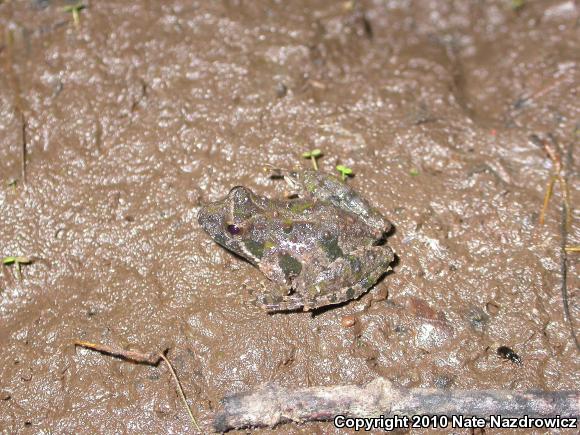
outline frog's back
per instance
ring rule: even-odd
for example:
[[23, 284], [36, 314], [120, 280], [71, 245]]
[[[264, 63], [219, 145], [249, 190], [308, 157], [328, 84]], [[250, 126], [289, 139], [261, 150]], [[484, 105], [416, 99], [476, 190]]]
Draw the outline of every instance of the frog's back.
[[376, 239], [375, 231], [355, 215], [326, 202], [298, 199], [296, 200], [272, 201], [269, 207], [259, 214], [253, 215], [247, 224], [249, 231], [248, 236], [258, 244], [263, 246], [271, 254], [283, 253], [291, 255], [300, 261], [315, 261], [319, 263], [328, 263], [361, 246], [371, 246]]

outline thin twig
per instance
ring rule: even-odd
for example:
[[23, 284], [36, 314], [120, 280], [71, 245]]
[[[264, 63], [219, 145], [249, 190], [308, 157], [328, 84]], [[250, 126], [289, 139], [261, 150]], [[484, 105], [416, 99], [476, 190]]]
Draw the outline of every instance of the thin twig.
[[126, 350], [119, 347], [100, 344], [84, 341], [75, 341], [75, 345], [106, 354], [122, 358], [127, 360], [150, 365], [157, 366], [162, 359], [165, 362], [175, 382], [178, 393], [186, 408], [190, 418], [197, 431], [202, 432], [196, 420], [188, 403], [182, 386], [172, 365], [163, 352], [155, 353], [148, 353], [132, 350]]
[[191, 420], [197, 430], [201, 432], [201, 430], [197, 422], [187, 401], [184, 391], [175, 371], [172, 365], [163, 353], [159, 353], [158, 356], [164, 360], [167, 364], [170, 371], [178, 388], [177, 389], [180, 396], [187, 410]]
[[27, 149], [26, 126], [26, 122], [25, 117], [23, 112], [21, 110], [20, 114], [21, 122], [21, 177], [23, 185], [26, 185], [26, 156]]
[[519, 98], [513, 105], [512, 110], [514, 112], [520, 109], [529, 103], [539, 99], [553, 90], [568, 80], [568, 76], [564, 75], [564, 76], [557, 79], [549, 83], [530, 95], [526, 97]]
[[[567, 249], [568, 237], [572, 213], [570, 202], [567, 200], [566, 196], [568, 193], [566, 180], [560, 181], [560, 183], [565, 185], [566, 189], [563, 193], [564, 197], [564, 207], [562, 211], [561, 223], [560, 227], [561, 231], [561, 262], [560, 266], [561, 276], [561, 292], [565, 318], [569, 322], [570, 332], [576, 346], [577, 350], [580, 350], [580, 343], [576, 331], [574, 323], [574, 318], [571, 314], [569, 303], [569, 297], [567, 284], [568, 260], [568, 255], [569, 249]], [[567, 167], [572, 166], [572, 146], [569, 146], [565, 155], [565, 162]]]
[[122, 358], [127, 360], [150, 365], [157, 366], [161, 358], [158, 353], [144, 353], [139, 351], [122, 349], [121, 347], [111, 346], [84, 341], [75, 341], [75, 345], [106, 354]]

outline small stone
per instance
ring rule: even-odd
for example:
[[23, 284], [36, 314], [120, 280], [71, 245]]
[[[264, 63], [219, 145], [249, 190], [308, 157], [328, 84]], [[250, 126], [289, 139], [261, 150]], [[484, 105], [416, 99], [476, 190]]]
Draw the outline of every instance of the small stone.
[[355, 325], [357, 320], [355, 316], [351, 315], [345, 315], [347, 316], [343, 316], [341, 320], [341, 325], [346, 328], [349, 328]]
[[276, 85], [276, 94], [278, 98], [282, 98], [286, 96], [288, 91], [288, 89], [285, 84], [281, 83], [278, 83], [277, 87]]
[[486, 304], [486, 310], [491, 316], [496, 315], [499, 311], [499, 305], [493, 301], [491, 301]]

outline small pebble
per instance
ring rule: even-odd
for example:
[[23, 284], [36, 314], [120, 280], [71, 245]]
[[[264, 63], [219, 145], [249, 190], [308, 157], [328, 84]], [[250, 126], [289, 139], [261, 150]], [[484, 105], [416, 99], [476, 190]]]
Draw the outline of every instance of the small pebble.
[[499, 309], [499, 305], [496, 303], [492, 301], [491, 301], [486, 304], [486, 311], [491, 315], [495, 315], [498, 313]]
[[354, 326], [356, 323], [356, 317], [352, 315], [345, 315], [347, 316], [343, 316], [341, 320], [341, 323], [343, 327], [348, 328]]

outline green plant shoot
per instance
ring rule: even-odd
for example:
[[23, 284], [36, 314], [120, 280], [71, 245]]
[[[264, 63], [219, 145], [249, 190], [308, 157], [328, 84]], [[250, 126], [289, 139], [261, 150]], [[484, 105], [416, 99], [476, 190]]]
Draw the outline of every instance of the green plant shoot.
[[310, 158], [312, 162], [314, 170], [318, 170], [317, 159], [323, 155], [322, 151], [319, 149], [315, 149], [307, 152], [305, 152], [301, 155], [305, 158]]
[[343, 165], [337, 165], [336, 168], [341, 174], [341, 178], [343, 182], [345, 181], [348, 176], [352, 176], [353, 174], [353, 170]]

